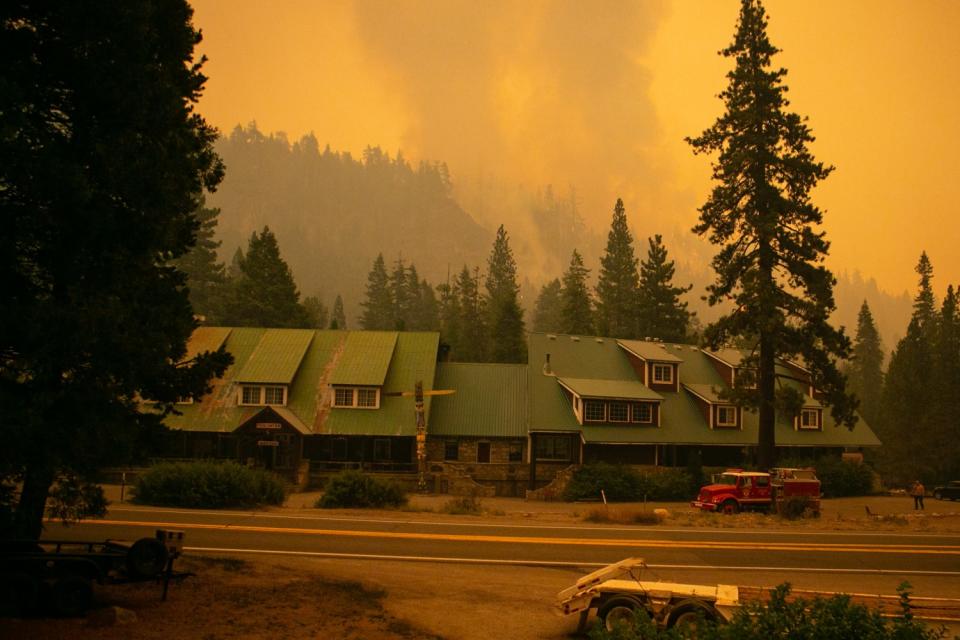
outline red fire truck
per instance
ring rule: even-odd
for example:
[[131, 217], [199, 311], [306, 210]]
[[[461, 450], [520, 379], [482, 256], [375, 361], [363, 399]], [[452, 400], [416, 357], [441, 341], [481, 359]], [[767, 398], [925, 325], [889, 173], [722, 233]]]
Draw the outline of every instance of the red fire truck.
[[770, 473], [745, 471], [741, 469], [729, 469], [720, 474], [715, 475], [712, 483], [701, 488], [696, 500], [690, 503], [694, 508], [731, 514], [750, 509], [769, 510], [779, 510], [784, 502], [791, 498], [799, 498], [805, 501], [807, 506], [815, 515], [819, 515], [820, 507], [821, 485], [813, 469], [775, 468]]

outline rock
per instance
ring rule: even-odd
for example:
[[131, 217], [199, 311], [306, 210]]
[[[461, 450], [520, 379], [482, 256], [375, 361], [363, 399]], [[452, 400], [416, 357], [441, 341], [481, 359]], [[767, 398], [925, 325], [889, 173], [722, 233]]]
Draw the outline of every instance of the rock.
[[121, 626], [137, 623], [139, 620], [137, 614], [131, 610], [116, 606], [112, 606], [90, 611], [87, 616], [87, 625], [93, 627], [98, 627]]
[[671, 516], [668, 510], [664, 508], [657, 508], [653, 510], [654, 515], [661, 521], [668, 519]]

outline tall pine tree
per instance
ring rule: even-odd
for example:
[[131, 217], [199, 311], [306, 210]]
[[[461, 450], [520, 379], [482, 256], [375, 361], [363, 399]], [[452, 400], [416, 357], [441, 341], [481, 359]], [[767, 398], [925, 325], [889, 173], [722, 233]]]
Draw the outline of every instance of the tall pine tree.
[[382, 252], [376, 258], [369, 274], [366, 292], [366, 298], [361, 304], [364, 310], [359, 322], [362, 328], [368, 330], [391, 330], [395, 328], [394, 319], [394, 308], [389, 279], [386, 269]]
[[[823, 264], [829, 246], [821, 231], [822, 213], [810, 200], [810, 190], [833, 169], [815, 160], [806, 146], [815, 139], [801, 115], [787, 111], [785, 69], [771, 67], [772, 58], [778, 51], [768, 40], [766, 14], [760, 0], [742, 0], [734, 42], [720, 53], [736, 63], [720, 96], [727, 111], [697, 138], [687, 139], [696, 153], [719, 153], [713, 168], [714, 189], [700, 210], [700, 222], [693, 230], [721, 248], [712, 261], [717, 280], [708, 288], [710, 305], [725, 303], [735, 309], [705, 329], [705, 340], [714, 348], [748, 335], [755, 345], [758, 390], [744, 391], [737, 401], [759, 410], [758, 465], [767, 469], [775, 463], [775, 429], [778, 395], [775, 364], [778, 358], [803, 361], [811, 374], [813, 386], [824, 395], [835, 419], [852, 427], [856, 420], [856, 401], [848, 395], [836, 362], [849, 356], [850, 340], [827, 322], [835, 307], [833, 293], [834, 277]], [[802, 399], [779, 393], [781, 406], [796, 412]]]
[[488, 353], [492, 362], [515, 363], [522, 363], [526, 361], [526, 347], [525, 330], [522, 311], [519, 302], [519, 286], [517, 282], [516, 263], [509, 245], [509, 238], [504, 226], [500, 224], [488, 262], [485, 303], [489, 333], [489, 344]]
[[221, 243], [214, 239], [220, 209], [205, 207], [205, 199], [201, 196], [196, 212], [196, 217], [199, 224], [196, 234], [196, 242], [189, 252], [173, 262], [176, 267], [187, 274], [187, 285], [189, 289], [189, 299], [195, 315], [203, 319], [203, 323], [212, 325], [221, 323], [227, 279], [225, 264], [218, 261], [217, 250]]
[[881, 409], [880, 404], [884, 380], [883, 369], [884, 355], [881, 338], [866, 300], [864, 300], [859, 312], [857, 330], [853, 347], [853, 356], [848, 369], [848, 388], [860, 401], [860, 413], [869, 425], [876, 425]]
[[570, 263], [562, 279], [562, 308], [561, 312], [562, 320], [560, 331], [567, 334], [576, 335], [589, 335], [593, 333], [592, 308], [592, 301], [587, 283], [587, 279], [590, 270], [585, 267], [581, 256], [575, 248], [572, 254]]
[[949, 284], [940, 312], [935, 347], [935, 392], [929, 448], [939, 454], [933, 459], [934, 478], [939, 479], [960, 477], [960, 441], [957, 437], [957, 425], [960, 414], [960, 325], [960, 314], [958, 292]]
[[437, 286], [437, 291], [439, 295], [438, 308], [442, 350], [442, 358], [448, 360], [460, 351], [461, 339], [461, 321], [460, 292], [456, 284], [443, 283]]
[[239, 264], [240, 277], [232, 283], [232, 289], [226, 312], [226, 323], [235, 326], [280, 327], [307, 327], [311, 323], [299, 300], [299, 294], [290, 268], [282, 258], [276, 238], [266, 225], [260, 234], [252, 233], [248, 247]]
[[456, 281], [455, 286], [460, 294], [460, 322], [461, 331], [460, 350], [453, 354], [454, 360], [462, 362], [483, 362], [487, 360], [487, 331], [483, 300], [479, 291], [479, 268], [475, 268], [473, 275], [465, 264]]
[[334, 305], [331, 314], [330, 329], [337, 329], [344, 330], [348, 328], [344, 310], [344, 304], [341, 296], [339, 293], [336, 297]]
[[562, 314], [562, 287], [559, 278], [554, 280], [542, 286], [534, 306], [533, 330], [540, 332], [559, 332], [563, 323]]
[[692, 289], [692, 284], [685, 287], [677, 287], [672, 284], [675, 271], [675, 263], [667, 259], [667, 250], [662, 241], [660, 234], [648, 239], [649, 248], [646, 260], [640, 262], [639, 296], [637, 306], [638, 332], [641, 337], [649, 337], [668, 342], [683, 342], [687, 339], [691, 313], [687, 308], [687, 302], [681, 302], [680, 296]]
[[633, 239], [628, 227], [623, 202], [618, 198], [616, 202], [605, 254], [601, 259], [601, 265], [596, 288], [596, 327], [600, 335], [618, 338], [637, 338], [636, 306], [639, 283], [637, 268], [638, 261], [634, 254]]

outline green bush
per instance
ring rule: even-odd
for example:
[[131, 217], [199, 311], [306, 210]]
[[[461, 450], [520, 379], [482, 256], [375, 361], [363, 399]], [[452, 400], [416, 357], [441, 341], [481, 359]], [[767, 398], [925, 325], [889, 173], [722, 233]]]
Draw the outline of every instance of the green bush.
[[480, 499], [475, 496], [472, 495], [468, 496], [462, 496], [450, 499], [445, 503], [441, 509], [443, 513], [454, 515], [480, 515], [483, 511], [482, 503]]
[[398, 507], [407, 503], [407, 497], [403, 489], [395, 482], [382, 480], [354, 470], [349, 470], [338, 473], [330, 480], [323, 495], [316, 502], [315, 506], [319, 508], [375, 508], [391, 506]]
[[[767, 640], [771, 638], [807, 638], [819, 640], [847, 640], [857, 638], [876, 640], [941, 640], [947, 637], [945, 628], [933, 629], [913, 617], [907, 583], [897, 588], [901, 598], [899, 615], [892, 618], [883, 618], [880, 612], [852, 602], [848, 595], [835, 595], [828, 598], [790, 599], [788, 583], [773, 589], [769, 603], [751, 602], [738, 609], [730, 624], [698, 623], [694, 637], [698, 640]], [[632, 625], [622, 625], [608, 633], [601, 624], [594, 625], [589, 636], [593, 640], [678, 640], [692, 636], [677, 628], [667, 630], [658, 628], [643, 611], [639, 611]]]
[[873, 487], [873, 469], [866, 464], [843, 461], [840, 457], [829, 456], [816, 459], [790, 459], [781, 461], [779, 466], [788, 467], [814, 467], [821, 482], [821, 491], [825, 497], [841, 497], [870, 495]]
[[810, 508], [810, 499], [806, 496], [790, 496], [783, 500], [779, 505], [779, 515], [783, 518], [789, 520], [796, 520], [804, 517], [808, 508]]
[[285, 488], [283, 480], [269, 471], [247, 467], [234, 462], [194, 461], [196, 462], [164, 463], [155, 465], [139, 476], [133, 488], [135, 502], [142, 504], [196, 508], [250, 507], [265, 505], [281, 505], [285, 498]]
[[697, 487], [688, 473], [681, 469], [666, 469], [655, 471], [636, 471], [626, 466], [603, 463], [593, 463], [582, 467], [575, 472], [564, 494], [564, 498], [569, 501], [589, 499], [600, 499], [602, 489], [608, 501], [615, 502], [648, 500], [655, 501], [667, 501], [688, 500], [695, 494]]

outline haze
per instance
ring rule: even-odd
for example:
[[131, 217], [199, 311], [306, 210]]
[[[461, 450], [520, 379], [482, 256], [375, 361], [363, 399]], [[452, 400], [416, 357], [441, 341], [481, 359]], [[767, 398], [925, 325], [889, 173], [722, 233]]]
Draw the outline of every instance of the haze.
[[[715, 54], [732, 38], [739, 3], [688, 0], [632, 2], [289, 1], [278, 3], [195, 0], [195, 22], [203, 31], [209, 81], [199, 111], [223, 131], [254, 120], [262, 131], [285, 131], [292, 139], [313, 131], [322, 144], [357, 153], [370, 143], [415, 160], [447, 161], [464, 208], [486, 225], [499, 224], [502, 212], [476, 210], [476, 190], [485, 180], [537, 189], [549, 184], [564, 192], [575, 186], [581, 214], [593, 229], [605, 233], [616, 196], [622, 196], [637, 236], [665, 233], [680, 261], [705, 260], [713, 252], [689, 233], [709, 187], [709, 161], [692, 155], [682, 138], [706, 128], [723, 109], [716, 95], [725, 84], [726, 61]], [[960, 127], [956, 114], [960, 77], [960, 3], [948, 1], [794, 2], [767, 0], [771, 40], [783, 50], [777, 61], [787, 69], [793, 109], [807, 116], [817, 138], [813, 152], [838, 170], [815, 192], [815, 201], [825, 210], [832, 268], [876, 277], [882, 289], [896, 293], [916, 288], [913, 268], [922, 249], [928, 252], [936, 269], [938, 294], [960, 274], [956, 217], [960, 183], [952, 152], [960, 146]]]

